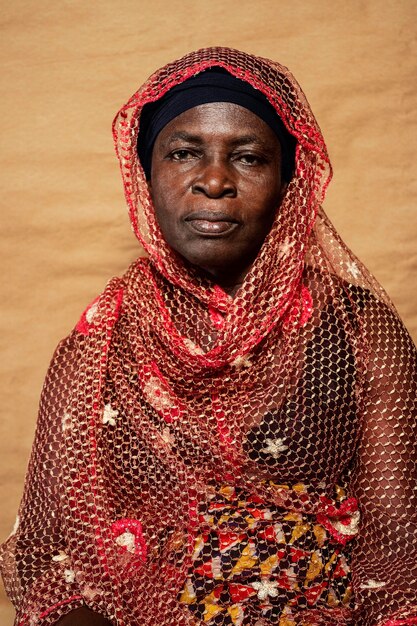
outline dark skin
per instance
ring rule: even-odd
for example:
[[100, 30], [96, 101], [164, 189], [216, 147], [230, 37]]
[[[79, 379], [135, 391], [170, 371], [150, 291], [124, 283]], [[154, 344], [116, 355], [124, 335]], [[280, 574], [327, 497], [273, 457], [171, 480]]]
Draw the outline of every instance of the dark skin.
[[[195, 107], [175, 118], [159, 134], [153, 150], [151, 181], [149, 185], [159, 225], [168, 244], [186, 260], [232, 295], [236, 293], [268, 234], [286, 188], [280, 177], [281, 155], [280, 144], [275, 134], [265, 122], [246, 109], [231, 103], [212, 103]], [[58, 621], [56, 626], [112, 626], [110, 621], [87, 608], [83, 607], [69, 613]]]
[[285, 190], [280, 174], [281, 158], [280, 144], [275, 134], [265, 122], [247, 109], [231, 103], [213, 103], [200, 105], [183, 113], [169, 123], [158, 135], [153, 152], [150, 188], [157, 219], [167, 243], [184, 258], [232, 295], [236, 292], [259, 251], [269, 231]]

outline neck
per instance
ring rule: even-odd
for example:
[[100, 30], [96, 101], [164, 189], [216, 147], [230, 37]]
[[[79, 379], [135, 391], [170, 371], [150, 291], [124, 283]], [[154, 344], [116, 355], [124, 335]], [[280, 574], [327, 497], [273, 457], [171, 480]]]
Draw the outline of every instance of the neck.
[[213, 282], [217, 284], [222, 290], [226, 292], [229, 296], [234, 297], [244, 281], [249, 269], [249, 267], [237, 272], [227, 271], [227, 272], [215, 270], [210, 270], [201, 268], [206, 276]]

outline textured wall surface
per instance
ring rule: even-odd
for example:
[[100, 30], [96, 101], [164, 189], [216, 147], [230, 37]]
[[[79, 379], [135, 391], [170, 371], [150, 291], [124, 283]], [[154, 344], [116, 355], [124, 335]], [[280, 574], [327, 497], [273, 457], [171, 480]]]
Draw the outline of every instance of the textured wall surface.
[[[138, 246], [129, 228], [110, 129], [114, 114], [152, 70], [190, 50], [209, 45], [226, 45], [275, 59], [290, 67], [306, 92], [326, 138], [336, 174], [324, 207], [347, 243], [388, 290], [413, 336], [417, 338], [417, 310], [414, 278], [417, 268], [416, 175], [417, 98], [416, 73], [417, 3], [413, 0], [228, 0], [102, 0], [92, 3], [79, 0], [19, 0], [2, 4], [0, 22], [1, 84], [1, 176], [3, 289], [1, 327], [2, 358], [0, 364], [2, 378], [0, 434], [0, 540], [4, 539], [13, 525], [34, 430], [38, 398], [46, 369], [56, 342], [70, 330], [89, 301], [99, 293], [110, 276], [120, 273], [138, 253]], [[0, 623], [7, 626], [13, 622], [13, 610], [3, 595], [0, 600]]]

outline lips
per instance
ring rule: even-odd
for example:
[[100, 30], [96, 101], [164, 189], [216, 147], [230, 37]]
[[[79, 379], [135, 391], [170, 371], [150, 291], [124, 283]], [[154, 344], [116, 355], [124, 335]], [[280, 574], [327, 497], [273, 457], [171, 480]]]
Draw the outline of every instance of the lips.
[[219, 237], [228, 235], [238, 228], [239, 224], [238, 220], [228, 214], [222, 212], [206, 211], [199, 211], [189, 214], [185, 219], [185, 221], [190, 228], [198, 234], [201, 235], [215, 237]]

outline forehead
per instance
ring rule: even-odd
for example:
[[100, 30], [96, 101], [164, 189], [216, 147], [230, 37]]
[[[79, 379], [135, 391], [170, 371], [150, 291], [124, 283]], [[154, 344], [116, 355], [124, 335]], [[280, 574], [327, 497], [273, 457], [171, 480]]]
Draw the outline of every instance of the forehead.
[[279, 147], [278, 139], [270, 127], [258, 116], [244, 107], [228, 102], [219, 102], [198, 105], [184, 112], [169, 122], [161, 131], [157, 139], [157, 143], [164, 144], [171, 141], [180, 140], [187, 135], [200, 138], [221, 139], [227, 141], [233, 141], [241, 136], [256, 142], [265, 143], [272, 147]]

